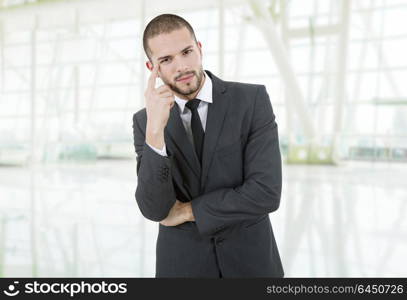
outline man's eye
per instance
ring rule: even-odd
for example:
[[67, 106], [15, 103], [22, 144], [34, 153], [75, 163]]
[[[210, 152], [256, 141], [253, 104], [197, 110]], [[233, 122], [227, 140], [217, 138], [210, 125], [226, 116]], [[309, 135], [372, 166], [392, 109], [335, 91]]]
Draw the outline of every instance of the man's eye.
[[168, 57], [167, 59], [164, 59], [160, 61], [160, 63], [164, 63], [169, 62], [169, 61]]
[[192, 49], [189, 49], [185, 51], [184, 54], [188, 54], [193, 51], [192, 50]]

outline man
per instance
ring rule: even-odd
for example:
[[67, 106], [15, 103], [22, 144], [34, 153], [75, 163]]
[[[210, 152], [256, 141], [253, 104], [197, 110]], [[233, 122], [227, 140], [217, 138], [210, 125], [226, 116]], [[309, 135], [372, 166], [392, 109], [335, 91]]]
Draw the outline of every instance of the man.
[[[159, 230], [156, 248], [156, 277], [284, 277], [284, 272], [268, 214], [279, 208], [281, 189], [281, 160], [276, 122], [265, 86], [224, 81], [202, 68], [202, 44], [197, 41], [193, 29], [187, 21], [177, 15], [165, 14], [156, 17], [146, 26], [143, 37], [144, 49], [148, 58], [146, 65], [151, 73], [145, 93], [146, 107], [133, 115], [134, 142], [137, 158], [138, 183], [135, 196], [142, 214], [148, 219], [159, 222]], [[155, 89], [156, 77], [160, 78], [165, 84]]]

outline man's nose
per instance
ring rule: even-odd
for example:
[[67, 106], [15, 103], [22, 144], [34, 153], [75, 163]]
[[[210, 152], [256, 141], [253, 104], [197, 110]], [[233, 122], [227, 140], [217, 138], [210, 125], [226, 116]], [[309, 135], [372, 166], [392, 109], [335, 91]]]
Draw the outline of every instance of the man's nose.
[[189, 69], [189, 67], [182, 58], [176, 58], [175, 61], [175, 71], [180, 74], [187, 72]]

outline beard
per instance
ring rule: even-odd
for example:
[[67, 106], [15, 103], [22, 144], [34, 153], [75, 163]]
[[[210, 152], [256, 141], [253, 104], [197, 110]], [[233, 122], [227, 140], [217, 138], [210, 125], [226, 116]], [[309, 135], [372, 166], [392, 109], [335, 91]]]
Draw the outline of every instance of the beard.
[[[191, 71], [178, 75], [174, 80], [175, 83], [171, 83], [167, 80], [163, 78], [161, 78], [165, 84], [169, 86], [171, 90], [175, 91], [174, 92], [184, 96], [188, 96], [198, 91], [198, 90], [201, 86], [204, 74], [202, 67], [199, 71], [199, 72], [195, 71]], [[196, 83], [194, 83], [194, 81], [187, 83], [185, 87], [180, 87], [176, 85], [177, 81], [176, 80], [180, 78], [190, 74], [194, 74], [196, 78]]]

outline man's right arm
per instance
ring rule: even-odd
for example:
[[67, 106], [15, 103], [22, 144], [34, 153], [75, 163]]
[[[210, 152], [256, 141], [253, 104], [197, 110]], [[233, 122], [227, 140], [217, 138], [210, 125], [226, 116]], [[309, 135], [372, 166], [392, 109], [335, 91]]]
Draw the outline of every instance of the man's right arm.
[[146, 114], [146, 119], [142, 122], [146, 127], [142, 129], [136, 113], [133, 118], [133, 124], [134, 142], [137, 155], [137, 166], [138, 182], [135, 196], [140, 210], [145, 217], [154, 221], [161, 221], [167, 217], [176, 200], [176, 196], [172, 181], [171, 162], [173, 157], [160, 155], [149, 146], [160, 149], [165, 148], [164, 131], [168, 121], [171, 107], [174, 105], [174, 95], [168, 86], [164, 85], [158, 88], [154, 88], [158, 74], [159, 67], [158, 62], [153, 68], [148, 81], [147, 88], [145, 92]]
[[[171, 156], [164, 156], [156, 152], [151, 146], [155, 144], [146, 139], [135, 114], [133, 117], [133, 124], [134, 144], [137, 156], [137, 169], [138, 181], [135, 195], [140, 211], [146, 218], [157, 222], [166, 218], [171, 208], [175, 204], [176, 198], [171, 173]], [[165, 151], [165, 143], [164, 148]]]

